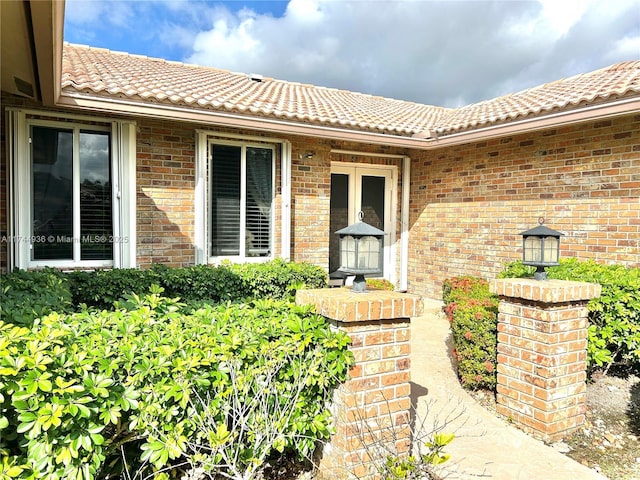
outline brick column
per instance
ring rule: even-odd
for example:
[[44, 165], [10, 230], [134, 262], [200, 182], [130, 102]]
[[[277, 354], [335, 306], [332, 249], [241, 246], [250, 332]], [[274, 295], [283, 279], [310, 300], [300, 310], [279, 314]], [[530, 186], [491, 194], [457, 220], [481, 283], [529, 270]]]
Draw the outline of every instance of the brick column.
[[581, 425], [585, 419], [586, 385], [587, 301], [600, 295], [601, 286], [596, 284], [555, 280], [539, 281], [531, 279], [503, 279], [491, 281], [490, 287], [492, 292], [500, 296], [498, 321], [497, 372], [497, 411], [513, 420], [523, 429], [547, 441], [558, 440]]
[[297, 291], [296, 303], [315, 305], [317, 312], [327, 318], [333, 326], [346, 332], [352, 340], [351, 349], [355, 358], [355, 364], [350, 372], [350, 379], [335, 392], [333, 409], [335, 433], [323, 451], [319, 467], [320, 478], [375, 478], [377, 474], [374, 464], [369, 456], [373, 452], [365, 446], [381, 441], [388, 442], [392, 432], [395, 451], [401, 454], [410, 450], [410, 318], [422, 314], [422, 301], [419, 296], [386, 291], [371, 291], [364, 293], [354, 293], [346, 288]]

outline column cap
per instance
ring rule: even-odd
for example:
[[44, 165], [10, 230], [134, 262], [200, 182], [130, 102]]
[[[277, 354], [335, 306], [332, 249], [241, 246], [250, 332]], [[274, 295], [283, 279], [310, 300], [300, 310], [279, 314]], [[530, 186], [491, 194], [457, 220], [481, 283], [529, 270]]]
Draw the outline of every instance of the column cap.
[[559, 280], [552, 279], [546, 280], [537, 280], [529, 278], [509, 278], [507, 279], [497, 279], [491, 280], [489, 285], [491, 293], [504, 297], [517, 298], [546, 303], [559, 303], [586, 300], [599, 297], [601, 293], [601, 285], [593, 283]]
[[347, 288], [327, 288], [323, 289], [299, 290], [296, 294], [296, 304], [310, 304], [316, 306], [316, 312], [328, 318], [344, 322], [359, 322], [372, 320], [408, 318], [419, 316], [423, 313], [423, 304], [422, 299], [419, 295], [396, 292], [392, 291], [372, 290], [362, 293], [355, 293]]

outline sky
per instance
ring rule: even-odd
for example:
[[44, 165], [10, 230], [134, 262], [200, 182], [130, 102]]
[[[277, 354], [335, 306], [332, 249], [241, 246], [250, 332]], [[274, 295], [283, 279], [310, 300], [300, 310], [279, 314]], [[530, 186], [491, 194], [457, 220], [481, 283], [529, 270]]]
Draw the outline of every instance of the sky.
[[282, 80], [305, 83], [446, 107], [457, 107], [515, 92], [624, 61], [640, 59], [640, 0], [532, 0], [528, 1], [326, 0], [248, 1], [159, 0], [153, 1], [67, 0], [64, 33], [65, 41], [245, 73], [255, 73]]

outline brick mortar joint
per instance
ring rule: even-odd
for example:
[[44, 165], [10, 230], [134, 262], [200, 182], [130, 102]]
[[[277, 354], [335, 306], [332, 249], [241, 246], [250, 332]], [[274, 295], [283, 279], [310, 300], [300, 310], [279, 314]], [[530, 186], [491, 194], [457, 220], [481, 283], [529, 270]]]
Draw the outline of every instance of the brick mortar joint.
[[553, 301], [545, 302], [541, 300], [530, 300], [525, 298], [505, 295], [499, 295], [498, 297], [500, 302], [503, 302], [521, 307], [532, 308], [547, 311], [577, 309], [588, 306], [587, 305], [591, 299], [579, 299], [559, 302]]

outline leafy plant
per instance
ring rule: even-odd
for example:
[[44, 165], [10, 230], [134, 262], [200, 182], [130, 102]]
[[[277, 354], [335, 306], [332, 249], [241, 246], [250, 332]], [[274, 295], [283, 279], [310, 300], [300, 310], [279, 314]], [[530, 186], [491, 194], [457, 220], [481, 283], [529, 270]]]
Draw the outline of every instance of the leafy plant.
[[483, 388], [494, 389], [496, 384], [497, 328], [498, 299], [489, 293], [488, 281], [479, 278], [466, 276], [445, 280], [443, 287], [443, 298], [445, 302], [445, 312], [451, 324], [452, 338], [455, 347], [453, 353], [456, 360], [458, 375], [463, 386], [470, 389]]
[[[588, 303], [589, 319], [587, 357], [590, 369], [601, 368], [607, 370], [614, 364], [626, 365], [637, 369], [640, 368], [640, 268], [633, 268], [620, 265], [599, 264], [591, 260], [582, 261], [574, 258], [560, 259], [560, 266], [547, 268], [548, 278], [597, 283], [602, 286], [601, 296], [593, 299]], [[513, 262], [506, 265], [500, 277], [527, 276], [531, 272], [519, 262]]]
[[5, 322], [20, 325], [30, 325], [34, 319], [41, 317], [55, 311], [62, 312], [70, 311], [72, 299], [66, 277], [54, 269], [46, 269], [38, 271], [18, 271], [5, 275], [0, 275], [0, 318]]
[[373, 290], [380, 290], [393, 291], [395, 288], [393, 284], [389, 281], [383, 278], [366, 278], [366, 284], [367, 288]]
[[[300, 377], [306, 382], [293, 411], [281, 428], [289, 434], [272, 447], [307, 456], [317, 440], [330, 435], [330, 416], [326, 404], [332, 389], [345, 379], [353, 359], [347, 348], [350, 339], [341, 332], [332, 332], [325, 320], [307, 308], [269, 299], [257, 300], [250, 304], [208, 306], [185, 315], [181, 303], [161, 296], [162, 289], [154, 286], [147, 295], [130, 294], [116, 304], [115, 312], [86, 310], [69, 315], [54, 313], [36, 321], [28, 328], [0, 322], [0, 400], [3, 414], [0, 418], [0, 452], [5, 476], [20, 471], [24, 478], [71, 479], [112, 478], [127, 467], [158, 479], [180, 476], [180, 468], [171, 469], [182, 462], [189, 443], [206, 444], [200, 420], [206, 405], [207, 415], [232, 432], [233, 424], [228, 415], [233, 390], [240, 385], [263, 385], [270, 361], [282, 366], [269, 377], [269, 388], [286, 393]], [[254, 392], [239, 389], [244, 400], [249, 400]], [[243, 443], [251, 450], [255, 438], [249, 435]], [[216, 391], [206, 404], [196, 401]], [[231, 364], [239, 372], [233, 385]]]

